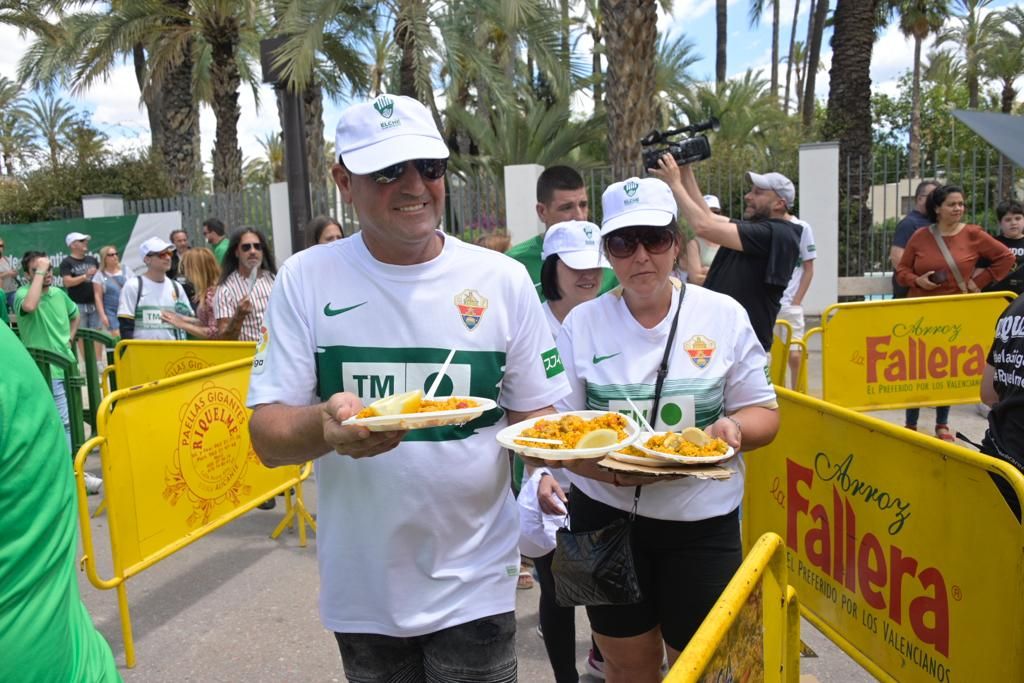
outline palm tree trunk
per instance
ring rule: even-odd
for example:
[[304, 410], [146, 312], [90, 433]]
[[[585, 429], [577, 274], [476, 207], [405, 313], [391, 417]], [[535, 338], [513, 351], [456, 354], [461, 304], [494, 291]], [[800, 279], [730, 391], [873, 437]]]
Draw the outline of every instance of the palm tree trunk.
[[716, 86], [720, 86], [726, 81], [727, 65], [727, 0], [716, 0]]
[[793, 68], [793, 64], [795, 45], [795, 38], [797, 23], [799, 16], [800, 0], [795, 0], [794, 5], [794, 11], [788, 52], [783, 112], [788, 115], [791, 79]]
[[605, 105], [607, 113], [609, 142], [609, 154], [614, 176], [618, 179], [640, 172], [641, 162], [639, 139], [652, 128], [654, 117], [653, 105], [657, 32], [657, 5], [655, 0], [601, 0], [600, 5], [606, 31], [604, 38], [608, 63]]
[[[999, 195], [1000, 199], [1007, 198], [1014, 196], [1013, 189], [1014, 185], [1013, 162], [1005, 155], [1000, 152], [999, 169]], [[1001, 92], [1001, 112], [1005, 114], [1011, 114], [1016, 97], [1017, 92], [1013, 86], [1013, 80], [1004, 80]]]
[[239, 192], [242, 187], [242, 155], [238, 143], [237, 126], [240, 115], [239, 96], [240, 78], [236, 57], [239, 35], [237, 21], [234, 17], [224, 17], [222, 23], [213, 30], [207, 39], [211, 47], [211, 82], [213, 94], [212, 108], [216, 118], [216, 134], [213, 153], [214, 192]]
[[[805, 85], [802, 106], [802, 123], [805, 131], [810, 131], [813, 124], [815, 105], [815, 78], [819, 63], [823, 33], [829, 7], [829, 0], [817, 0], [817, 4], [810, 29], [810, 40], [808, 50], [808, 59], [805, 71]], [[874, 0], [865, 0], [866, 3], [874, 7]]]
[[415, 70], [415, 57], [416, 47], [412, 32], [407, 22], [411, 21], [410, 12], [410, 4], [409, 0], [399, 2], [399, 8], [394, 30], [394, 40], [400, 51], [399, 78], [398, 94], [417, 98]]
[[324, 147], [324, 132], [322, 87], [315, 78], [303, 93], [303, 109], [308, 171], [311, 188], [311, 203], [313, 215], [328, 212], [327, 188], [328, 170]]
[[[160, 151], [171, 188], [178, 194], [188, 194], [192, 192], [200, 157], [198, 149], [199, 129], [198, 113], [193, 94], [192, 80], [194, 39], [188, 38], [182, 46], [180, 60], [169, 67], [162, 84], [160, 98], [160, 105], [157, 110], [161, 135]], [[167, 0], [174, 10], [183, 14], [189, 11], [189, 0]], [[173, 24], [185, 24], [172, 27], [179, 30], [187, 27], [188, 21], [168, 20]]]
[[921, 114], [921, 91], [920, 86], [921, 64], [921, 49], [922, 39], [915, 35], [914, 44], [914, 54], [912, 84], [912, 103], [911, 122], [909, 140], [909, 168], [910, 178], [920, 178]]
[[777, 106], [778, 102], [779, 76], [779, 60], [780, 6], [780, 0], [772, 0], [773, 12], [772, 35], [771, 93], [774, 104]]

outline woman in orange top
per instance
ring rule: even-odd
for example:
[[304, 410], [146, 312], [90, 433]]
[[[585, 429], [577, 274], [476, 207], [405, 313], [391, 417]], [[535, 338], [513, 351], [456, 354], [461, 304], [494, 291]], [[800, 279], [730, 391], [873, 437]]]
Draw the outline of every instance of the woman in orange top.
[[[908, 298], [962, 293], [959, 283], [939, 248], [932, 228], [937, 229], [956, 266], [967, 292], [978, 292], [992, 282], [1004, 279], [1014, 264], [1014, 257], [1008, 249], [978, 225], [966, 224], [961, 221], [965, 212], [964, 192], [960, 187], [948, 185], [933, 189], [926, 202], [926, 213], [934, 225], [918, 229], [908, 242], [896, 271], [897, 283], [909, 287]], [[948, 424], [949, 406], [938, 406], [936, 410], [935, 435], [942, 440], [952, 442], [954, 438]], [[920, 410], [915, 408], [906, 410], [906, 428], [916, 429]], [[979, 261], [987, 262], [986, 266], [978, 267]]]

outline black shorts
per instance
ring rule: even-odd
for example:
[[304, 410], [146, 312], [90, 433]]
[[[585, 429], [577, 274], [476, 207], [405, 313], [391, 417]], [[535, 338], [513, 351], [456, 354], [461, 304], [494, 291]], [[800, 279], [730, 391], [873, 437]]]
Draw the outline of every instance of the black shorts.
[[[643, 598], [638, 604], [586, 607], [593, 631], [608, 637], [630, 637], [640, 635], [659, 625], [665, 642], [676, 650], [683, 650], [743, 561], [738, 509], [724, 515], [693, 522], [669, 521], [637, 516], [632, 530], [632, 549]], [[629, 513], [592, 499], [573, 487], [569, 496], [570, 525], [575, 532], [599, 529], [617, 519], [629, 517]]]

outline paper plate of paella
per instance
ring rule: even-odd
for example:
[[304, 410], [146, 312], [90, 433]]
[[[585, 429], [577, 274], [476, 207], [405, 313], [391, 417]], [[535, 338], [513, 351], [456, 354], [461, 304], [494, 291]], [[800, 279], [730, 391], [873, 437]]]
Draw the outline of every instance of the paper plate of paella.
[[496, 404], [492, 399], [468, 396], [437, 397], [431, 400], [426, 399], [422, 391], [418, 390], [389, 396], [372, 403], [355, 415], [344, 421], [345, 425], [360, 425], [374, 432], [389, 431], [398, 431], [464, 424], [495, 408]]
[[498, 433], [496, 438], [500, 445], [527, 456], [549, 460], [566, 460], [600, 458], [612, 451], [629, 446], [641, 434], [638, 425], [627, 416], [616, 412], [586, 410], [553, 414], [520, 422], [505, 428]]
[[644, 432], [639, 435], [632, 447], [624, 452], [614, 452], [610, 454], [612, 458], [625, 462], [650, 466], [687, 464], [704, 465], [719, 463], [732, 458], [736, 453], [724, 440], [712, 437], [697, 427], [689, 427], [679, 432]]

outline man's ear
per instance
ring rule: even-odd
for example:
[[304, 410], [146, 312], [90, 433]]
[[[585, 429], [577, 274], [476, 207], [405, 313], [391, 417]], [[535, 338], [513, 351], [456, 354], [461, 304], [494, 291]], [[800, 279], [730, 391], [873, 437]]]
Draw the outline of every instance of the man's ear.
[[346, 168], [337, 163], [332, 166], [331, 173], [334, 180], [341, 193], [343, 201], [348, 204], [352, 204], [352, 177]]
[[537, 214], [540, 220], [546, 224], [545, 218], [546, 210], [546, 205], [540, 202], [538, 202], [535, 206]]

